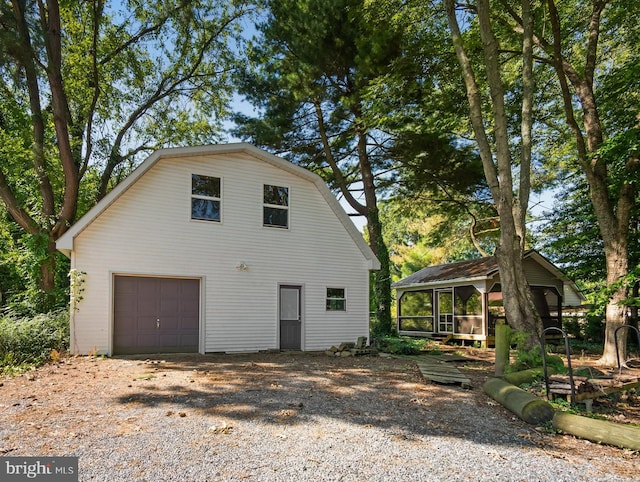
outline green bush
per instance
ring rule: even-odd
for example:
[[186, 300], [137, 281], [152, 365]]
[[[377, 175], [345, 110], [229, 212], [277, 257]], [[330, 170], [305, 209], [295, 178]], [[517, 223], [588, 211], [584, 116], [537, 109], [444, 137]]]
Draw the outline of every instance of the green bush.
[[[542, 351], [540, 346], [538, 345], [529, 350], [526, 350], [519, 348], [516, 351], [515, 361], [510, 366], [508, 372], [515, 372], [543, 366], [542, 357]], [[546, 356], [546, 363], [548, 367], [555, 368], [557, 374], [562, 374], [567, 372], [563, 361], [559, 356], [548, 354]]]
[[30, 317], [0, 316], [0, 373], [17, 371], [41, 364], [49, 360], [53, 351], [61, 353], [67, 350], [69, 345], [69, 314], [67, 309], [37, 315]]
[[386, 353], [406, 355], [416, 355], [422, 352], [430, 350], [433, 342], [427, 339], [419, 338], [395, 336], [381, 336], [376, 338], [375, 339], [375, 345], [378, 350]]

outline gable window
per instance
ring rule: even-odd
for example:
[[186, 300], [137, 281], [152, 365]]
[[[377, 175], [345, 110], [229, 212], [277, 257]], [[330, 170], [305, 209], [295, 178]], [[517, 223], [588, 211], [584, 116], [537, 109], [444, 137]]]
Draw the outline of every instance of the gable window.
[[221, 178], [215, 177], [192, 174], [191, 211], [191, 219], [220, 222], [221, 218]]
[[327, 288], [326, 293], [326, 311], [346, 311], [346, 297], [344, 288]]
[[270, 185], [264, 185], [263, 198], [263, 225], [271, 227], [288, 228], [289, 196], [289, 188], [280, 186]]

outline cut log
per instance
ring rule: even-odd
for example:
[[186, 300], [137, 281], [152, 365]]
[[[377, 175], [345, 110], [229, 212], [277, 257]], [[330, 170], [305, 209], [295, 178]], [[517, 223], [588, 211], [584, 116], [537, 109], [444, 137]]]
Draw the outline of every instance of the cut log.
[[537, 425], [545, 423], [549, 421], [553, 418], [554, 411], [552, 406], [547, 402], [501, 379], [495, 378], [487, 380], [483, 386], [484, 391], [492, 398], [500, 403], [527, 423]]
[[588, 440], [633, 450], [640, 450], [640, 428], [635, 426], [612, 423], [607, 421], [594, 419], [557, 411], [553, 418], [552, 423], [554, 428], [563, 432]]
[[[525, 383], [529, 383], [536, 379], [540, 378], [540, 379], [544, 378], [544, 373], [543, 368], [539, 367], [506, 374], [503, 378], [510, 383], [517, 386]], [[551, 367], [547, 367], [548, 374], [555, 373], [555, 368]]]

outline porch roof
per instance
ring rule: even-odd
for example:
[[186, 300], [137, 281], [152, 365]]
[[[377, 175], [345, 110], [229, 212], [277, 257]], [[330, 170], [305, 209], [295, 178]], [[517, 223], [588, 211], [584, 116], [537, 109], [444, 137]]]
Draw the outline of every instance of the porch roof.
[[444, 264], [426, 267], [397, 282], [392, 285], [393, 288], [399, 288], [416, 285], [434, 283], [444, 281], [466, 279], [481, 279], [489, 277], [498, 271], [496, 257], [487, 257]]
[[[420, 286], [436, 285], [446, 282], [469, 282], [491, 278], [498, 273], [497, 260], [495, 256], [480, 258], [426, 267], [393, 284], [391, 288], [398, 289]], [[555, 265], [535, 250], [531, 249], [524, 253], [523, 259], [531, 259], [547, 270], [550, 274], [563, 282], [564, 286], [573, 291], [579, 300], [584, 301], [584, 296], [573, 282]]]

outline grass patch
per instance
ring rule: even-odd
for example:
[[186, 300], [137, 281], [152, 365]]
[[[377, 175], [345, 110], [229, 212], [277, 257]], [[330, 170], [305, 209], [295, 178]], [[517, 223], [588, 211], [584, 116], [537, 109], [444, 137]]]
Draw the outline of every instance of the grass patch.
[[59, 359], [61, 353], [66, 352], [69, 346], [69, 311], [65, 309], [28, 317], [19, 317], [8, 315], [0, 315], [0, 373], [9, 375], [19, 373], [31, 369], [52, 359]]

